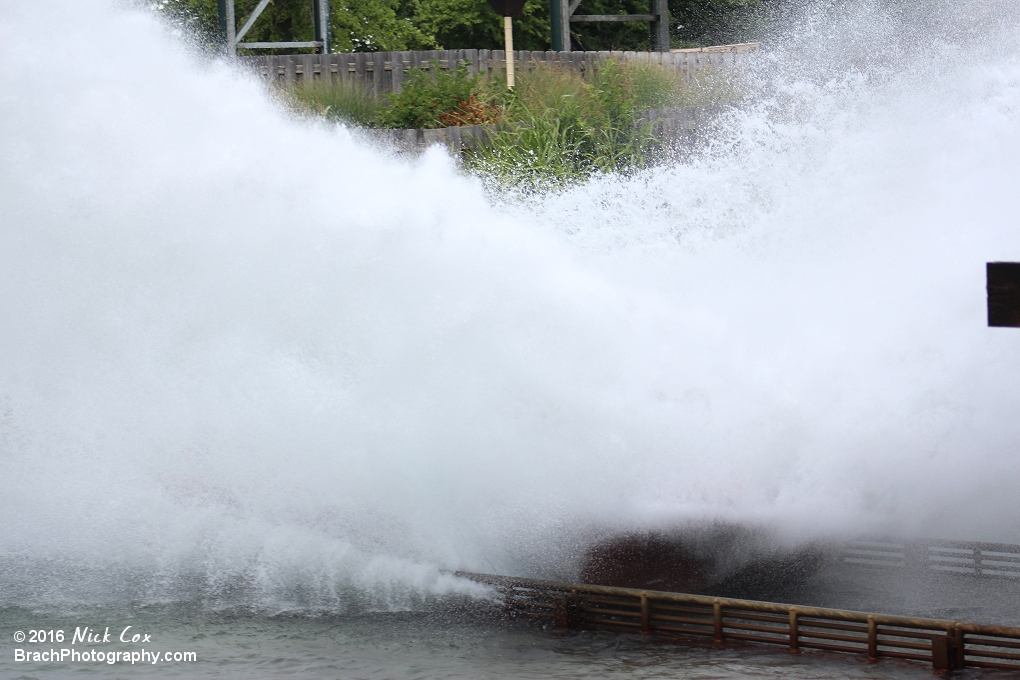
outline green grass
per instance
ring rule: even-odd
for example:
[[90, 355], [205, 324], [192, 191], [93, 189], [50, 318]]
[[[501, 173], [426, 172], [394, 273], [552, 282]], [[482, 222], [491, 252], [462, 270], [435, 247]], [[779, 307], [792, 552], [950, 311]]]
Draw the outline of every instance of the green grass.
[[643, 109], [679, 104], [682, 80], [658, 67], [620, 65], [610, 61], [594, 72], [583, 76], [571, 70], [539, 65], [522, 70], [517, 86], [506, 102], [509, 120], [518, 122], [517, 126], [498, 133], [489, 147], [481, 149], [465, 160], [469, 167], [498, 184], [515, 186], [525, 190], [539, 190], [580, 181], [596, 173], [630, 171], [647, 164], [658, 144], [650, 132], [651, 125], [639, 123], [638, 116]]
[[291, 104], [299, 111], [315, 113], [329, 120], [364, 126], [372, 126], [380, 115], [382, 104], [374, 94], [360, 83], [351, 79], [344, 79], [331, 82], [324, 82], [320, 80], [301, 81], [287, 91]]

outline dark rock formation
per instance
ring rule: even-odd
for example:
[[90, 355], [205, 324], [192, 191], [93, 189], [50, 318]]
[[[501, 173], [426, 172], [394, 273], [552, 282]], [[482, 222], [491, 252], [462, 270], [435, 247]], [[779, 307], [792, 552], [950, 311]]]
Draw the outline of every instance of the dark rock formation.
[[823, 565], [824, 552], [816, 546], [793, 546], [777, 541], [766, 532], [733, 525], [715, 524], [711, 526], [616, 535], [597, 542], [587, 553], [582, 566], [581, 581], [591, 584], [758, 599], [765, 599], [803, 583]]

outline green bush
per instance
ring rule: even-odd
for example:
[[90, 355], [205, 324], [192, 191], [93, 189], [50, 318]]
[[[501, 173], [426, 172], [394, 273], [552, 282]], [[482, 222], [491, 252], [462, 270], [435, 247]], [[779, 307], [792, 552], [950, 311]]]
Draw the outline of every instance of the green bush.
[[396, 128], [436, 128], [445, 126], [440, 117], [455, 110], [464, 102], [471, 100], [479, 84], [478, 76], [469, 74], [468, 66], [466, 62], [447, 72], [439, 70], [434, 74], [421, 67], [409, 68], [401, 92], [389, 94], [389, 106], [382, 111], [378, 119], [380, 126]]

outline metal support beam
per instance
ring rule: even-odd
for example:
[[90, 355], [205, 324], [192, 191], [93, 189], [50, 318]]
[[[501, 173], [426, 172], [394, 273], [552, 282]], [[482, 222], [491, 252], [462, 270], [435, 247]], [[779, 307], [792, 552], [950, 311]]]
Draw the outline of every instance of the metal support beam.
[[314, 48], [319, 49], [323, 45], [318, 41], [294, 41], [292, 42], [263, 42], [237, 43], [235, 47], [246, 49], [269, 49], [292, 48]]
[[260, 15], [272, 0], [261, 0], [255, 8], [236, 35], [235, 40], [239, 41], [243, 38]]
[[647, 14], [640, 14], [636, 15], [574, 15], [570, 17], [570, 22], [654, 22], [658, 19], [655, 15]]
[[223, 46], [226, 50], [227, 42], [227, 21], [226, 0], [217, 0], [218, 20], [218, 30], [217, 35]]
[[656, 51], [663, 52], [668, 52], [670, 48], [669, 19], [668, 0], [653, 0], [653, 12], [656, 16], [656, 20], [652, 22], [652, 29], [653, 41]]
[[[670, 48], [668, 0], [650, 0], [652, 14], [574, 15], [582, 0], [566, 0], [550, 0], [550, 6], [553, 43], [553, 50], [569, 51], [569, 23], [592, 22], [648, 22], [651, 26], [653, 42], [656, 51], [668, 52]], [[560, 41], [557, 43], [557, 32], [561, 33]], [[558, 24], [557, 16], [561, 17]]]
[[314, 41], [262, 42], [240, 42], [272, 0], [261, 0], [238, 31], [236, 29], [235, 0], [218, 0], [220, 28], [225, 41], [227, 54], [235, 57], [238, 48], [254, 49], [303, 48], [311, 47], [322, 53], [330, 53], [329, 25], [330, 21], [329, 0], [313, 0], [314, 8]]
[[568, 4], [568, 0], [550, 0], [550, 12], [551, 44], [554, 51], [571, 51], [570, 30], [570, 15], [579, 3], [572, 3]]
[[225, 0], [226, 42], [228, 56], [236, 56], [236, 34], [235, 36], [236, 22], [234, 0]]
[[325, 54], [330, 53], [330, 37], [329, 33], [330, 25], [330, 19], [329, 0], [314, 0], [314, 39], [321, 43], [321, 48], [320, 53]]

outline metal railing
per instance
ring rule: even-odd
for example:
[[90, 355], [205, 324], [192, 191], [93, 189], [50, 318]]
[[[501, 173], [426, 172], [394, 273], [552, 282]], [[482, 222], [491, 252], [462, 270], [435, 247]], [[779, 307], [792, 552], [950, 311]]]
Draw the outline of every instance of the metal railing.
[[791, 652], [809, 649], [858, 654], [874, 660], [884, 657], [929, 662], [937, 669], [957, 669], [969, 666], [1020, 671], [1020, 628], [985, 625], [746, 600], [491, 575], [457, 571], [457, 575], [495, 587], [503, 594], [508, 613], [547, 620], [561, 628], [597, 628], [686, 638], [701, 637], [720, 643], [731, 640], [787, 646]]

